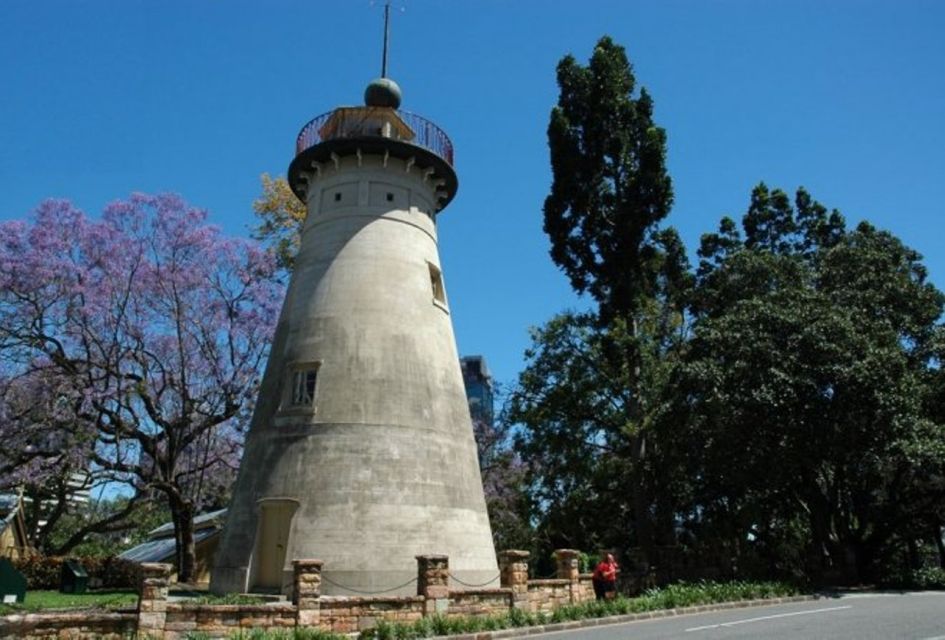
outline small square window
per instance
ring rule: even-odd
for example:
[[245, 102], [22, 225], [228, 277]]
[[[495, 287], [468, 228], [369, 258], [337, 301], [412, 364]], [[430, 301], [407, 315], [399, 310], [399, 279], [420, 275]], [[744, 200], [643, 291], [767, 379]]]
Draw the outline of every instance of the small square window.
[[386, 195], [386, 200], [389, 202], [393, 202], [394, 200], [394, 194], [389, 192]]
[[313, 368], [307, 368], [294, 371], [291, 383], [290, 396], [290, 401], [289, 403], [291, 407], [301, 407], [312, 406], [314, 402], [317, 379], [317, 369]]
[[336, 192], [334, 195], [334, 201], [336, 202], [340, 202], [342, 198], [342, 196], [341, 192]]

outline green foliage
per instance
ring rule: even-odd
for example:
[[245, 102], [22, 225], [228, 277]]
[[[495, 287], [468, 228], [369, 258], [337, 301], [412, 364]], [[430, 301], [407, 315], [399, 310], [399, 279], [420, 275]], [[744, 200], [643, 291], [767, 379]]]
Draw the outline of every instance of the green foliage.
[[[526, 353], [527, 363], [508, 405], [508, 419], [522, 425], [515, 448], [530, 467], [531, 496], [539, 515], [538, 528], [547, 545], [542, 556], [559, 547], [595, 549], [644, 544], [654, 537], [666, 541], [671, 534], [673, 515], [665, 495], [670, 495], [672, 479], [649, 459], [654, 450], [648, 447], [655, 412], [660, 408], [662, 390], [675, 362], [683, 335], [680, 315], [663, 305], [654, 303], [634, 321], [635, 331], [619, 320], [602, 329], [598, 315], [563, 313], [533, 332], [533, 346]], [[626, 356], [630, 353], [639, 366], [628, 366]]]
[[[63, 551], [50, 551], [50, 555], [62, 555], [66, 553], [74, 556], [107, 558], [134, 546], [146, 540], [150, 531], [171, 520], [170, 513], [166, 506], [155, 501], [137, 501], [137, 506], [125, 516], [116, 521], [110, 521], [128, 510], [128, 498], [120, 497], [112, 500], [94, 501], [80, 509], [74, 509], [64, 515], [48, 533], [47, 539], [41, 544], [48, 549], [67, 549]], [[104, 523], [99, 532], [89, 524], [97, 521]], [[75, 539], [81, 540], [73, 545]]]
[[362, 631], [359, 635], [359, 640], [402, 640], [487, 631], [494, 631], [515, 626], [527, 626], [529, 622], [533, 625], [540, 622], [538, 617], [528, 614], [520, 614], [514, 618], [519, 624], [513, 624], [511, 615], [466, 617], [458, 616], [444, 616], [438, 614], [427, 618], [423, 618], [413, 623], [395, 623], [379, 620], [375, 627]]
[[689, 554], [733, 558], [724, 571], [825, 581], [864, 581], [883, 573], [883, 563], [922, 538], [940, 543], [945, 514], [945, 330], [942, 320], [945, 297], [929, 280], [921, 256], [894, 236], [864, 222], [850, 229], [844, 217], [799, 189], [795, 196], [758, 184], [740, 221], [722, 217], [717, 232], [702, 236], [697, 272], [691, 274], [683, 245], [674, 230], [660, 227], [672, 204], [672, 187], [665, 168], [665, 133], [653, 123], [653, 101], [637, 84], [623, 48], [603, 37], [585, 67], [567, 55], [558, 66], [559, 98], [548, 127], [553, 183], [544, 208], [544, 228], [551, 242], [551, 258], [567, 275], [576, 292], [589, 294], [597, 306], [586, 314], [562, 313], [532, 333], [533, 343], [508, 406], [508, 420], [521, 425], [516, 447], [526, 465], [542, 560], [552, 548], [641, 547], [650, 565], [659, 545], [683, 546]]
[[[578, 571], [581, 573], [590, 573], [600, 560], [600, 555], [595, 553], [589, 553], [582, 551], [578, 551], [577, 562], [578, 560]], [[554, 553], [549, 554], [547, 559], [549, 565], [555, 565], [556, 561]]]
[[[228, 637], [232, 640], [347, 640], [347, 635], [333, 633], [309, 627], [297, 627], [290, 629], [267, 629], [255, 628], [248, 630], [241, 629]], [[198, 632], [191, 636], [186, 637], [194, 640], [201, 640], [204, 636]]]
[[307, 214], [306, 206], [294, 196], [285, 178], [279, 177], [273, 178], [264, 173], [261, 177], [262, 195], [253, 202], [253, 210], [260, 222], [252, 231], [253, 237], [266, 245], [268, 249], [275, 257], [280, 269], [291, 272], [300, 244], [301, 229]]
[[[136, 588], [139, 576], [139, 564], [116, 557], [78, 557], [68, 556], [79, 561], [89, 574], [90, 580], [99, 580], [102, 588]], [[41, 556], [37, 555], [14, 560], [12, 564], [27, 578], [28, 589], [58, 589], [61, 577], [61, 566], [66, 558], [58, 556]]]
[[517, 628], [681, 607], [751, 599], [763, 599], [795, 595], [799, 592], [789, 584], [774, 582], [740, 582], [724, 583], [705, 581], [691, 584], [679, 583], [660, 589], [651, 589], [639, 598], [618, 597], [612, 600], [594, 601], [560, 607], [549, 615], [513, 609], [504, 615], [475, 617], [446, 616], [436, 615], [411, 623], [395, 623], [379, 620], [376, 626], [359, 634], [359, 640], [401, 640]]
[[264, 604], [268, 600], [260, 597], [251, 595], [234, 593], [220, 595], [208, 594], [184, 601], [189, 604], [196, 604], [200, 605], [204, 604], [225, 605], [253, 605]]
[[797, 589], [786, 583], [770, 582], [745, 582], [741, 581], [724, 583], [707, 581], [692, 583], [678, 583], [659, 588], [650, 589], [638, 598], [618, 597], [612, 600], [594, 601], [563, 607], [555, 611], [551, 617], [551, 622], [562, 622], [676, 608], [752, 599], [762, 599], [791, 596], [798, 593]]
[[559, 99], [551, 114], [548, 132], [553, 182], [544, 206], [544, 228], [551, 242], [551, 258], [567, 275], [576, 292], [590, 294], [598, 308], [586, 314], [563, 313], [533, 333], [533, 348], [526, 355], [528, 363], [510, 400], [509, 418], [523, 426], [517, 446], [530, 467], [534, 506], [539, 515], [539, 528], [546, 552], [555, 547], [626, 546], [628, 530], [636, 543], [651, 548], [671, 523], [671, 516], [662, 513], [655, 496], [663, 492], [662, 480], [648, 473], [648, 442], [654, 396], [683, 329], [683, 298], [691, 283], [684, 247], [675, 229], [659, 227], [672, 205], [672, 185], [665, 166], [666, 135], [653, 121], [653, 101], [644, 89], [637, 92], [634, 74], [623, 48], [606, 36], [598, 42], [586, 67], [569, 55], [558, 64]]
[[879, 579], [879, 584], [886, 588], [936, 590], [945, 590], [945, 568], [934, 566], [929, 566], [916, 569], [893, 571]]
[[797, 594], [797, 589], [786, 583], [774, 582], [749, 582], [739, 581], [724, 583], [708, 581], [688, 584], [679, 583], [656, 589], [647, 590], [638, 601], [643, 610], [655, 610], [694, 606], [713, 603], [755, 599], [763, 599], [792, 596]]
[[[945, 297], [928, 281], [919, 255], [893, 236], [864, 223], [849, 231], [838, 211], [830, 213], [801, 189], [792, 204], [784, 192], [758, 185], [742, 222], [743, 237], [730, 219], [722, 219], [718, 233], [703, 236], [697, 284], [693, 298], [693, 334], [666, 390], [667, 408], [660, 421], [664, 450], [674, 452], [686, 476], [696, 478], [688, 506], [690, 530], [701, 537], [724, 536], [745, 540], [775, 565], [793, 556], [789, 570], [796, 575], [825, 572], [829, 579], [869, 580], [875, 564], [891, 544], [922, 526], [930, 511], [942, 507], [945, 489], [938, 480], [945, 471], [944, 427], [923, 410], [935, 364], [933, 354]], [[823, 554], [814, 566], [807, 565], [808, 550]]]
[[925, 568], [912, 571], [908, 577], [907, 585], [917, 589], [941, 590], [945, 590], [945, 569], [938, 567], [927, 567]]
[[635, 96], [635, 78], [624, 49], [605, 36], [598, 41], [588, 65], [583, 67], [569, 54], [558, 63], [557, 76], [560, 92], [557, 106], [552, 110], [548, 130], [553, 183], [544, 207], [544, 227], [552, 242], [551, 257], [567, 274], [575, 291], [589, 293], [600, 305], [604, 318], [626, 317], [670, 284], [678, 284], [684, 277], [682, 246], [674, 230], [658, 231], [655, 226], [668, 214], [673, 199], [671, 182], [665, 167], [666, 133], [653, 122], [653, 101], [644, 88]]
[[111, 589], [111, 590], [92, 591], [82, 594], [73, 594], [61, 593], [55, 590], [31, 590], [27, 592], [25, 602], [17, 604], [0, 604], [0, 616], [21, 611], [64, 610], [73, 609], [112, 609], [132, 606], [137, 603], [138, 595], [136, 591]]

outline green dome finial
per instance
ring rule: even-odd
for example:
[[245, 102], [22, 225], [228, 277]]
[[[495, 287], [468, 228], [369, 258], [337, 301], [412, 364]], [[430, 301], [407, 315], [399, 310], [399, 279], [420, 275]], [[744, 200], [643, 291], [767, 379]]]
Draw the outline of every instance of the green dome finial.
[[381, 77], [370, 82], [365, 91], [364, 96], [365, 104], [370, 107], [387, 107], [395, 109], [400, 107], [402, 96], [401, 90], [397, 83], [390, 79], [385, 77]]

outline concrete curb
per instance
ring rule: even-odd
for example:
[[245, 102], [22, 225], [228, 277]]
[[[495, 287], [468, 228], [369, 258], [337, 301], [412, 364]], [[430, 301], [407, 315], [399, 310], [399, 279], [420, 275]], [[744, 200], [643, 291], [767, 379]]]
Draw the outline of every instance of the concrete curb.
[[735, 601], [646, 612], [533, 626], [446, 636], [435, 636], [436, 640], [497, 640], [601, 626], [608, 626], [630, 622], [664, 618], [707, 612], [810, 601], [821, 599], [821, 595], [806, 595], [789, 597]]

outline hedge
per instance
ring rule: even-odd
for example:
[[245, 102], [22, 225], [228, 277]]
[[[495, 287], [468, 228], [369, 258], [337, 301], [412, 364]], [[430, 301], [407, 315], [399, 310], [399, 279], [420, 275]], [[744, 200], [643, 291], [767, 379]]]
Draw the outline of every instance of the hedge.
[[28, 589], [56, 590], [60, 587], [62, 563], [67, 559], [73, 559], [81, 563], [89, 575], [90, 583], [102, 588], [137, 588], [139, 578], [139, 564], [116, 557], [78, 557], [38, 556], [13, 560], [14, 566], [26, 577]]

